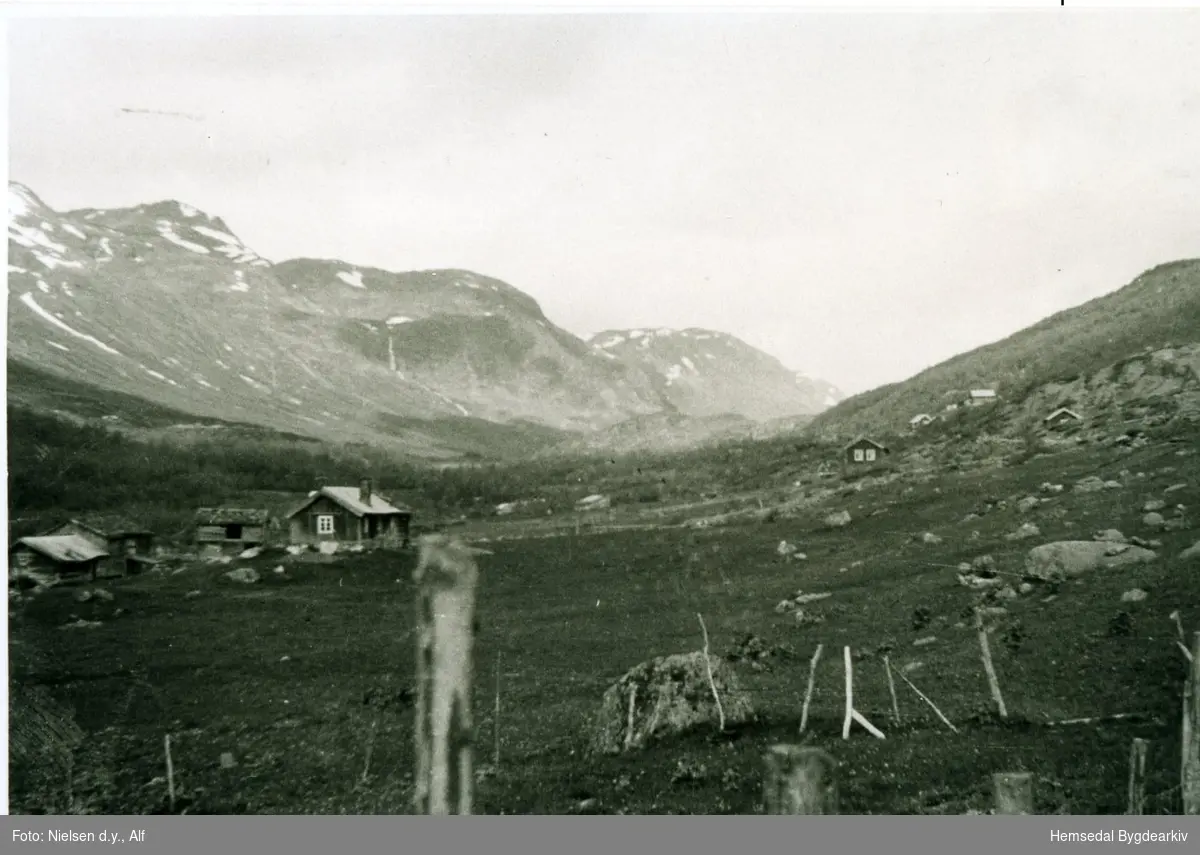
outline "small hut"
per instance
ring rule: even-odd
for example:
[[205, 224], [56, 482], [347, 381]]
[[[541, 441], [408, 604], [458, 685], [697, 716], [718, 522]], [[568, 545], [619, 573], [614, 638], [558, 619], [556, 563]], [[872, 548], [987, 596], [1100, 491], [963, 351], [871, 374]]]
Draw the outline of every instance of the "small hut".
[[132, 520], [118, 515], [108, 514], [94, 514], [74, 518], [46, 532], [46, 536], [74, 535], [90, 542], [97, 548], [105, 551], [110, 558], [103, 561], [102, 565], [120, 562], [126, 575], [139, 572], [147, 566], [156, 563], [153, 557], [154, 533]]
[[1082, 417], [1074, 411], [1065, 407], [1060, 407], [1052, 412], [1043, 419], [1043, 424], [1049, 428], [1061, 428], [1072, 424], [1076, 424], [1082, 421]]
[[845, 447], [843, 452], [845, 462], [852, 465], [867, 465], [877, 462], [885, 455], [889, 453], [888, 448], [880, 443], [866, 437], [860, 437]]
[[237, 554], [247, 549], [262, 545], [266, 542], [269, 513], [266, 509], [218, 507], [198, 509], [195, 519], [195, 541], [198, 551], [205, 555], [220, 555]]
[[97, 577], [100, 564], [109, 554], [89, 540], [77, 535], [68, 534], [52, 536], [34, 536], [21, 538], [10, 548], [9, 573], [10, 581], [27, 574], [31, 578], [59, 577], [73, 575], [88, 575], [93, 581]]

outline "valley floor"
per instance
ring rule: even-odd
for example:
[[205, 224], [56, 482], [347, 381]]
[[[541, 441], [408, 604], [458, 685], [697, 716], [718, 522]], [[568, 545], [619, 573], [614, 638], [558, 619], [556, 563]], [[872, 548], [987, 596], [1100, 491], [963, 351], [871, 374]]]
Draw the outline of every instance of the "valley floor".
[[[958, 814], [989, 809], [992, 772], [1033, 772], [1037, 813], [1124, 813], [1131, 738], [1150, 740], [1147, 813], [1180, 813], [1180, 697], [1188, 665], [1176, 644], [1175, 610], [1189, 634], [1200, 629], [1200, 561], [1177, 556], [1200, 537], [1200, 457], [1178, 442], [1129, 451], [1080, 451], [920, 482], [909, 479], [837, 496], [825, 505], [767, 522], [496, 540], [505, 528], [479, 530], [495, 553], [482, 559], [476, 693], [477, 762], [488, 767], [476, 788], [479, 813], [752, 813], [760, 811], [762, 754], [780, 741], [822, 745], [839, 760], [844, 814]], [[227, 565], [194, 564], [141, 577], [62, 586], [10, 606], [10, 665], [15, 688], [42, 690], [71, 711], [83, 734], [72, 752], [12, 766], [12, 812], [137, 813], [167, 811], [163, 737], [170, 734], [178, 810], [194, 813], [406, 813], [411, 784], [412, 554], [351, 555], [327, 564], [294, 562], [281, 553], [245, 561], [263, 574], [256, 585], [226, 580]], [[703, 729], [625, 757], [593, 757], [585, 751], [590, 722], [607, 687], [637, 662], [703, 646], [697, 612], [703, 615], [715, 654], [724, 654], [752, 634], [772, 655], [757, 666], [733, 663], [759, 710], [758, 721], [725, 734]], [[1084, 539], [1107, 528], [1162, 541], [1156, 561], [1130, 569], [1100, 571], [1055, 587], [1042, 586], [996, 605], [1006, 609], [991, 645], [1010, 718], [995, 717], [970, 616], [979, 594], [958, 582], [956, 565], [988, 553], [1016, 585], [1029, 547], [1053, 540]], [[855, 650], [855, 705], [888, 736], [880, 741], [858, 728], [842, 739], [842, 646]], [[959, 728], [953, 734], [907, 686], [898, 684], [900, 723], [893, 721], [883, 653]], [[1185, 505], [1183, 529], [1153, 533], [1141, 523], [1146, 500]], [[800, 589], [832, 595], [802, 608], [824, 621], [804, 624], [774, 607]], [[797, 732], [810, 657], [824, 643], [807, 734]], [[1048, 481], [1066, 489], [1024, 514], [1015, 505]], [[1080, 494], [1071, 485], [1091, 474], [1120, 481], [1121, 487]], [[845, 529], [825, 528], [824, 514], [845, 509], [853, 519]], [[781, 539], [797, 545], [807, 558], [788, 562], [775, 553]], [[1050, 725], [1054, 721], [1132, 713], [1114, 722]], [[1007, 539], [1026, 521], [1041, 528], [1035, 539]], [[78, 602], [77, 593], [96, 586], [114, 596]], [[499, 723], [492, 714], [497, 670], [502, 703]], [[1122, 601], [1136, 587], [1145, 599]]]

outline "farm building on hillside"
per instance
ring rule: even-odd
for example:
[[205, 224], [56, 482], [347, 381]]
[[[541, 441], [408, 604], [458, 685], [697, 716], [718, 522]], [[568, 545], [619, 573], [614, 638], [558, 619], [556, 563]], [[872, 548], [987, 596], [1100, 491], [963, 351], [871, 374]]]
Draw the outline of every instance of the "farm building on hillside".
[[913, 417], [909, 422], [910, 428], [915, 430], [921, 427], [931, 424], [934, 420], [932, 416], [926, 413], [922, 413]]
[[969, 406], [977, 406], [994, 402], [997, 397], [995, 390], [991, 389], [974, 389], [969, 392], [968, 398], [963, 402]]
[[1043, 423], [1047, 426], [1053, 428], [1061, 427], [1082, 421], [1082, 417], [1074, 411], [1065, 407], [1060, 407], [1048, 415], [1043, 419]]
[[33, 574], [60, 575], [89, 574], [94, 581], [98, 573], [99, 565], [109, 554], [89, 540], [77, 535], [69, 534], [53, 536], [32, 536], [19, 539], [10, 550], [9, 563], [9, 579], [14, 579], [24, 570]]
[[[92, 543], [94, 547], [105, 551], [114, 562], [123, 562], [125, 574], [134, 574], [155, 563], [152, 556], [154, 536], [151, 531], [131, 520], [115, 515], [90, 515], [78, 518], [74, 518], [46, 532], [45, 536], [56, 536], [71, 535], [80, 537]], [[110, 563], [106, 559], [102, 564]]]
[[269, 513], [266, 509], [217, 507], [219, 508], [202, 508], [197, 511], [195, 519], [196, 528], [195, 535], [196, 548], [203, 554], [210, 555], [235, 554], [250, 548], [263, 545], [266, 541]]
[[861, 437], [844, 448], [845, 462], [852, 464], [860, 464], [873, 463], [890, 452], [885, 446], [866, 437]]
[[410, 508], [396, 505], [374, 492], [371, 479], [364, 479], [358, 487], [324, 486], [310, 493], [303, 503], [288, 515], [289, 540], [292, 545], [314, 545], [324, 542], [337, 542], [397, 546], [408, 546], [412, 513]]

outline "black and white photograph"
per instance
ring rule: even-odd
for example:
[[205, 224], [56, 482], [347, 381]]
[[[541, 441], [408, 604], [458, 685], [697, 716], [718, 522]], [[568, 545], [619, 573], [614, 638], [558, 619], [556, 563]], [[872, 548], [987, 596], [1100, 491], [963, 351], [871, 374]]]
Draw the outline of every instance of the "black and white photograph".
[[6, 12], [8, 233], [6, 310], [7, 812], [13, 816], [284, 815], [1034, 815], [1150, 818], [1200, 815], [1200, 6], [1080, 8], [1055, 0], [1011, 5], [555, 8], [152, 4]]

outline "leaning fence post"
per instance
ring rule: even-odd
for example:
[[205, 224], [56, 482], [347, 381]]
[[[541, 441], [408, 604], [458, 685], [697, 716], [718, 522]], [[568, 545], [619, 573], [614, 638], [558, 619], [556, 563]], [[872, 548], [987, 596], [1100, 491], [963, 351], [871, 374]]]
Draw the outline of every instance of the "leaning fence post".
[[770, 747], [765, 755], [764, 802], [765, 813], [773, 815], [806, 815], [837, 814], [839, 797], [837, 779], [837, 763], [831, 755], [819, 748], [781, 744]]
[[475, 603], [478, 569], [473, 556], [485, 552], [443, 535], [428, 535], [419, 539], [420, 557], [412, 575], [417, 584], [416, 605], [417, 698], [414, 731], [415, 738], [416, 770], [413, 806], [415, 814], [471, 814], [473, 780], [471, 683], [472, 679]]
[[1030, 815], [1034, 814], [1033, 803], [1032, 775], [1028, 773], [994, 773], [993, 779], [995, 815]]
[[1183, 735], [1181, 782], [1183, 809], [1184, 815], [1200, 815], [1200, 632], [1194, 632], [1189, 679], [1185, 682], [1183, 720]]
[[1144, 815], [1145, 797], [1147, 741], [1141, 738], [1134, 738], [1131, 748], [1127, 815]]

